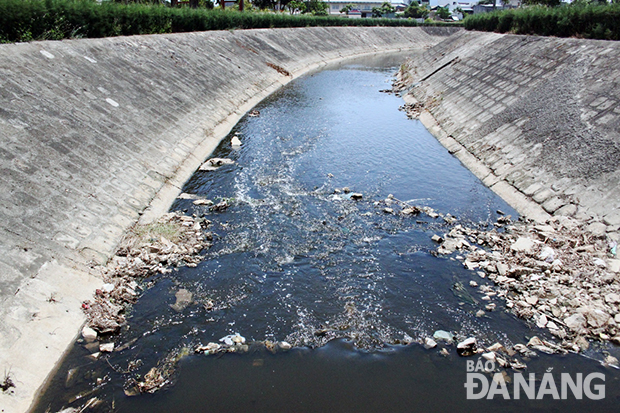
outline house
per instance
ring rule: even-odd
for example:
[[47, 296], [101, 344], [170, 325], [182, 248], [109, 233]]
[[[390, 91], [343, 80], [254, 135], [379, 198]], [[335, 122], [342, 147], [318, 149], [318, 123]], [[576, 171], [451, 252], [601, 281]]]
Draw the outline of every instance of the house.
[[384, 1], [372, 0], [327, 0], [325, 1], [328, 5], [328, 9], [329, 15], [340, 15], [346, 17], [346, 14], [339, 12], [343, 7], [349, 4], [353, 4], [353, 9], [348, 16], [350, 18], [360, 18], [372, 17], [372, 8], [375, 7], [380, 8]]
[[405, 1], [392, 1], [391, 3], [393, 7], [394, 7], [396, 12], [404, 12], [405, 10], [409, 5], [410, 4]]
[[495, 5], [491, 4], [477, 4], [473, 6], [473, 10], [474, 14], [485, 13], [491, 12], [497, 10], [501, 10], [518, 8], [521, 4], [521, 0], [509, 0], [503, 1], [499, 0], [495, 0]]

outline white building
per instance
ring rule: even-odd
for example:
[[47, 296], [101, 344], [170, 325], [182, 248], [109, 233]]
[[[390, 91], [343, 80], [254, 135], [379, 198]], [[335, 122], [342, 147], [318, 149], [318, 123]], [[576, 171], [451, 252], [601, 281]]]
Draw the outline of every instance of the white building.
[[375, 7], [380, 8], [384, 1], [374, 0], [326, 0], [329, 7], [328, 11], [330, 15], [338, 15], [347, 16], [339, 11], [346, 5], [351, 4], [355, 7], [353, 9], [349, 14], [349, 18], [360, 18], [372, 17], [372, 8]]

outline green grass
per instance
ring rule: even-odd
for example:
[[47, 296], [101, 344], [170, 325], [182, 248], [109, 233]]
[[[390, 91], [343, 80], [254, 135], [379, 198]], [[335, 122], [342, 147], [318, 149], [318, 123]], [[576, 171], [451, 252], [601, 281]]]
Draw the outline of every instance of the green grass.
[[[407, 19], [349, 19], [338, 17], [324, 17], [308, 15], [291, 15], [279, 13], [246, 12], [182, 8], [172, 8], [164, 6], [143, 4], [123, 4], [111, 2], [98, 3], [90, 0], [0, 0], [0, 42], [18, 42], [36, 40], [55, 40], [85, 37], [93, 38], [114, 36], [216, 30], [289, 27], [328, 26], [417, 26], [416, 21]], [[447, 25], [450, 23], [436, 23], [435, 25]]]
[[534, 35], [612, 40], [620, 40], [620, 4], [616, 3], [608, 5], [594, 5], [576, 6], [564, 5], [552, 8], [542, 7], [530, 7], [468, 16], [464, 21], [464, 27], [468, 30], [493, 31], [502, 33], [529, 34]]

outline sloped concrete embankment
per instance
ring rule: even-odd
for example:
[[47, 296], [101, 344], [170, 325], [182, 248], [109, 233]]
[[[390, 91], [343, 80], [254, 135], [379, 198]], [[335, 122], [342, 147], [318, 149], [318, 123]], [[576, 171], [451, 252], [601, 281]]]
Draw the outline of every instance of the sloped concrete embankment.
[[144, 214], [153, 217], [167, 209], [180, 187], [242, 115], [265, 96], [298, 75], [330, 61], [362, 54], [430, 47], [452, 32], [445, 28], [302, 28], [290, 29], [215, 32], [0, 45], [0, 266], [0, 373], [7, 372], [17, 387], [0, 393], [0, 404], [5, 412], [26, 411], [38, 387], [74, 337], [84, 319], [79, 306], [101, 282], [88, 267], [87, 262], [102, 263], [110, 256], [125, 230]]
[[424, 107], [421, 119], [440, 141], [489, 186], [514, 205], [519, 212], [542, 221], [553, 215], [573, 216], [587, 224], [591, 232], [617, 239], [620, 222], [620, 125], [620, 43], [616, 42], [509, 35], [460, 31], [412, 61], [404, 80], [410, 93], [404, 97], [411, 102], [415, 100]]

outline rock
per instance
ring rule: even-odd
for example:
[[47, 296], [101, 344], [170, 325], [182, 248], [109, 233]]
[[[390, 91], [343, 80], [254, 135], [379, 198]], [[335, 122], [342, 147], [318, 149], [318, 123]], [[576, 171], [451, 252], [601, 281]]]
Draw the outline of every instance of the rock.
[[237, 333], [234, 334], [230, 335], [224, 337], [219, 340], [220, 342], [224, 342], [224, 344], [228, 346], [232, 346], [236, 344], [244, 344], [247, 340], [242, 336]]
[[424, 346], [426, 349], [431, 349], [437, 346], [437, 342], [436, 341], [429, 337], [428, 337], [425, 339]]
[[594, 222], [590, 224], [585, 228], [585, 229], [593, 235], [599, 237], [604, 237], [606, 233], [607, 227], [604, 223], [600, 222]]
[[495, 303], [491, 303], [487, 305], [486, 304], [485, 309], [488, 311], [494, 311], [496, 309], [496, 305]]
[[555, 252], [553, 248], [546, 246], [548, 247], [543, 247], [539, 255], [538, 254], [538, 259], [549, 263], [553, 262], [555, 258]]
[[[212, 171], [217, 170], [220, 166], [233, 164], [235, 163], [233, 160], [225, 158], [211, 158], [203, 163], [200, 167], [199, 170], [204, 171]], [[239, 145], [241, 144], [239, 141]]]
[[231, 140], [231, 146], [236, 147], [238, 147], [242, 145], [242, 143], [238, 137], [236, 136], [234, 136]]
[[497, 342], [491, 346], [487, 349], [488, 351], [495, 352], [499, 351], [504, 350], [504, 346], [501, 344]]
[[346, 194], [347, 194], [351, 192], [350, 188], [349, 187], [345, 187], [341, 190]]
[[176, 300], [175, 304], [170, 305], [171, 308], [178, 312], [180, 312], [186, 308], [192, 301], [193, 295], [192, 293], [185, 289], [179, 289], [175, 294]]
[[609, 304], [615, 304], [620, 303], [620, 295], [615, 293], [609, 293], [604, 296], [605, 302]]
[[102, 291], [108, 293], [112, 292], [115, 288], [114, 284], [108, 283], [107, 283], [103, 285], [101, 289]]
[[589, 309], [585, 314], [587, 321], [588, 325], [594, 328], [602, 327], [606, 325], [610, 318], [609, 314], [599, 309]]
[[221, 345], [217, 343], [211, 342], [204, 346], [198, 346], [195, 350], [196, 353], [203, 353], [208, 355], [217, 353], [221, 348]]
[[560, 208], [554, 212], [554, 215], [558, 216], [574, 216], [577, 211], [577, 206], [573, 204], [567, 204]]
[[394, 212], [395, 211], [391, 208], [385, 208], [384, 207], [383, 212], [389, 214], [393, 214]]
[[278, 346], [281, 350], [286, 351], [290, 350], [292, 347], [293, 346], [289, 343], [285, 341], [282, 341], [278, 343]]
[[617, 358], [613, 356], [608, 354], [605, 358], [604, 361], [605, 364], [612, 367], [619, 368], [619, 362]]
[[620, 259], [609, 259], [607, 260], [608, 266], [608, 270], [612, 272], [619, 273], [620, 273]]
[[497, 358], [495, 353], [493, 352], [487, 352], [489, 353], [484, 353], [480, 356], [486, 360], [490, 361], [495, 362]]
[[556, 272], [559, 272], [563, 270], [564, 264], [561, 259], [555, 259], [552, 263], [552, 270]]
[[478, 283], [476, 281], [472, 280], [469, 283], [470, 287], [476, 288], [477, 286], [478, 288]]
[[581, 336], [580, 336], [575, 339], [575, 343], [580, 351], [584, 351], [588, 349], [589, 347], [589, 342], [585, 337]]
[[583, 314], [577, 313], [568, 317], [563, 320], [566, 326], [570, 329], [575, 332], [580, 332], [585, 328], [587, 321]]
[[466, 259], [463, 264], [468, 270], [473, 270], [479, 267], [479, 263], [477, 262], [473, 262]]
[[213, 166], [231, 165], [235, 163], [233, 160], [225, 158], [212, 158], [205, 162]]
[[419, 209], [414, 207], [407, 207], [402, 210], [401, 213], [405, 215], [415, 215], [419, 213]]
[[100, 352], [112, 352], [114, 349], [114, 343], [112, 342], [110, 343], [108, 343], [100, 344], [99, 348]]
[[431, 238], [432, 241], [439, 243], [443, 242], [443, 238], [435, 234]]
[[210, 206], [214, 204], [213, 201], [206, 199], [200, 199], [193, 201], [193, 204], [197, 206]]
[[479, 318], [482, 317], [486, 314], [484, 310], [478, 310], [475, 315], [475, 316]]
[[545, 345], [540, 345], [536, 346], [532, 346], [532, 348], [547, 354], [555, 354], [556, 351], [553, 349]]
[[498, 273], [499, 273], [500, 276], [505, 276], [509, 269], [508, 265], [498, 262], [495, 264]]
[[450, 354], [448, 350], [446, 349], [448, 348], [442, 348], [439, 353], [443, 356], [446, 357], [448, 357]]
[[476, 353], [477, 349], [477, 342], [474, 337], [470, 337], [461, 342], [457, 344], [457, 352], [460, 356], [465, 357], [470, 356]]
[[87, 326], [84, 326], [81, 333], [83, 338], [89, 343], [95, 341], [97, 338], [97, 332], [93, 329]]
[[448, 224], [452, 224], [456, 222], [457, 220], [458, 219], [454, 217], [449, 214], [445, 214], [447, 215], [444, 217], [444, 221], [448, 223]]
[[360, 193], [351, 193], [350, 196], [351, 199], [356, 200], [361, 200], [363, 197], [364, 196]]
[[593, 264], [599, 267], [603, 268], [607, 267], [607, 265], [606, 261], [600, 258], [594, 258], [593, 260]]
[[442, 330], [436, 330], [433, 335], [433, 339], [439, 342], [440, 341], [446, 342], [449, 345], [453, 343], [454, 337], [452, 333]]
[[186, 193], [182, 193], [176, 198], [180, 199], [184, 199], [188, 200], [197, 199], [198, 195]]
[[536, 296], [529, 296], [525, 298], [525, 301], [529, 304], [533, 306], [537, 304], [538, 300], [538, 297]]
[[77, 366], [76, 368], [72, 368], [67, 371], [67, 375], [65, 381], [65, 388], [72, 388], [75, 383], [78, 377], [79, 369]]
[[527, 345], [528, 347], [537, 346], [543, 346], [544, 344], [537, 336], [533, 336], [528, 342]]
[[537, 243], [537, 242], [529, 238], [525, 237], [519, 237], [510, 247], [511, 250], [517, 252], [523, 252], [527, 254], [531, 254], [533, 250]]
[[547, 326], [548, 322], [547, 316], [545, 314], [541, 314], [537, 321], [537, 326], [540, 328], [544, 328]]

